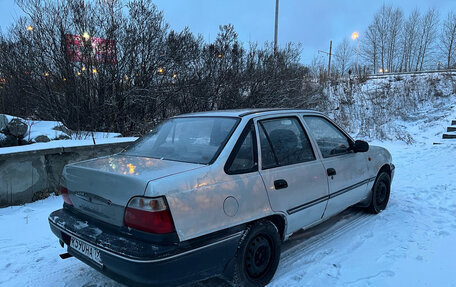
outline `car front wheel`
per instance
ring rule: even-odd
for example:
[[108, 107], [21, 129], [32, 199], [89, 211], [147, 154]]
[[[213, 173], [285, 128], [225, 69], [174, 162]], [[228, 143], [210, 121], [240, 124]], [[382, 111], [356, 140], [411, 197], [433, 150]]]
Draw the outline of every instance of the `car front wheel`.
[[381, 211], [385, 209], [388, 203], [390, 194], [390, 189], [391, 181], [390, 176], [385, 172], [383, 172], [378, 175], [373, 187], [372, 198], [371, 204], [368, 208], [369, 212], [376, 214], [380, 213]]
[[236, 254], [236, 261], [235, 272], [233, 280], [233, 286], [253, 287], [264, 286], [271, 281], [279, 264], [281, 248], [281, 241], [279, 233], [276, 226], [270, 221], [265, 220], [256, 222], [249, 226]]

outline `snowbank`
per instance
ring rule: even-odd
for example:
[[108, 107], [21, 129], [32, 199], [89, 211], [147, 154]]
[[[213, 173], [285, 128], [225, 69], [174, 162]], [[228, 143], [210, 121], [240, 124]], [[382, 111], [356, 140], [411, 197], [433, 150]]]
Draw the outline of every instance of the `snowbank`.
[[[89, 146], [94, 144], [92, 139], [85, 140], [63, 140], [53, 141], [45, 143], [37, 143], [28, 145], [0, 148], [0, 154], [5, 154], [21, 152], [37, 150], [41, 150], [57, 148], [62, 148], [80, 146]], [[113, 143], [128, 142], [136, 141], [136, 137], [125, 137], [121, 138], [101, 138], [96, 140], [96, 145], [103, 144]]]
[[[26, 139], [30, 141], [34, 141], [37, 137], [42, 135], [47, 136], [51, 140], [65, 138], [69, 138], [70, 136], [69, 134], [70, 132], [61, 122], [57, 121], [30, 121], [29, 124], [29, 131]], [[63, 132], [66, 130], [68, 132]]]

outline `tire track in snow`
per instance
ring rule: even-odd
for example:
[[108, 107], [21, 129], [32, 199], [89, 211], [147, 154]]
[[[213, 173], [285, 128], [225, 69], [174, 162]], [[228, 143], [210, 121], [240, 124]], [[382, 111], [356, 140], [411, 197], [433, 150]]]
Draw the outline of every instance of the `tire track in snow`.
[[347, 231], [363, 226], [369, 223], [371, 217], [373, 216], [358, 208], [349, 208], [349, 209], [323, 223], [311, 228], [311, 229], [299, 231], [292, 235], [289, 240], [282, 245], [282, 252], [280, 264], [274, 279], [271, 283], [273, 285], [274, 281], [287, 274], [292, 266], [307, 258], [312, 260], [313, 255], [314, 257], [318, 252], [323, 251], [324, 247], [341, 236], [345, 235]]

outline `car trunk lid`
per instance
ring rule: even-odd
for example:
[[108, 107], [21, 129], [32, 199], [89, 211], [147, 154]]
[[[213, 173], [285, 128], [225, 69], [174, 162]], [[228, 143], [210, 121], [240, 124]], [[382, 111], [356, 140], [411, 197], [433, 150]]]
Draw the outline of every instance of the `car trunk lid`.
[[134, 196], [143, 196], [148, 182], [150, 181], [191, 170], [203, 166], [198, 164], [185, 163], [144, 157], [130, 156], [120, 154], [112, 156], [104, 157], [72, 164], [66, 166], [63, 172], [65, 186], [68, 190], [70, 198], [75, 208], [79, 211], [101, 221], [118, 226], [122, 226], [125, 208], [129, 200]]

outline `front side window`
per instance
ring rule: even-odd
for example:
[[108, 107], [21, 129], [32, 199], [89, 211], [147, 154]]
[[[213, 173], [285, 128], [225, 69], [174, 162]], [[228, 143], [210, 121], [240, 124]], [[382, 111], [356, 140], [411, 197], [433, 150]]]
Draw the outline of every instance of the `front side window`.
[[262, 162], [262, 168], [266, 169], [279, 166], [283, 166], [315, 160], [315, 157], [309, 140], [297, 118], [293, 117], [287, 118], [278, 118], [259, 121], [259, 127]]
[[305, 116], [304, 119], [309, 128], [310, 132], [317, 142], [319, 148], [324, 159], [325, 158], [338, 155], [343, 154], [350, 152], [350, 146], [348, 138], [338, 129], [331, 123], [327, 120], [321, 117], [311, 116]]
[[234, 130], [239, 120], [235, 118], [211, 117], [190, 117], [186, 118], [176, 118], [165, 121], [142, 138], [126, 149], [125, 154], [169, 160], [203, 164], [209, 164], [216, 158]]

